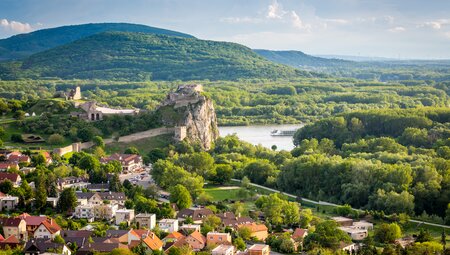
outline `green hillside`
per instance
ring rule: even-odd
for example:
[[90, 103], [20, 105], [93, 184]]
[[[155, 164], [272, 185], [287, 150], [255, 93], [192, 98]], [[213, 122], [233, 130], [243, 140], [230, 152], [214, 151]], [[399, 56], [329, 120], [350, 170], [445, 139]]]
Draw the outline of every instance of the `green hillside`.
[[174, 31], [147, 26], [143, 25], [123, 23], [98, 23], [96, 24], [88, 24], [65, 26], [47, 29], [38, 30], [30, 33], [16, 35], [5, 39], [0, 40], [0, 60], [8, 60], [24, 58], [33, 54], [39, 52], [69, 43], [79, 39], [84, 38], [99, 33], [109, 31], [136, 32], [159, 34], [189, 38], [193, 38], [193, 36], [186, 34]]
[[353, 66], [357, 64], [352, 61], [345, 60], [339, 59], [330, 59], [312, 56], [304, 53], [300, 51], [293, 51], [295, 50], [287, 51], [278, 51], [266, 50], [256, 49], [255, 52], [260, 55], [271, 61], [282, 64], [288, 65], [294, 67], [300, 67], [304, 66], [315, 67], [325, 67], [344, 66], [342, 65], [349, 66]]
[[222, 80], [233, 80], [241, 78], [285, 78], [303, 76], [311, 76], [310, 73], [286, 66], [273, 63], [259, 56], [247, 47], [234, 43], [210, 41], [193, 38], [187, 38], [140, 33], [114, 32], [96, 34], [59, 47], [35, 54], [23, 60], [22, 64], [13, 71], [18, 77], [57, 77], [67, 79], [75, 78], [88, 79], [131, 80], [194, 80], [199, 79]]

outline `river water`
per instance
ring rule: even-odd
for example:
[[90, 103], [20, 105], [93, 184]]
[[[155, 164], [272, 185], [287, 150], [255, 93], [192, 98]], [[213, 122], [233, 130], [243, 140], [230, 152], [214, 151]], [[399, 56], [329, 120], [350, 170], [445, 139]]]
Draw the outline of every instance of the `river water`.
[[224, 136], [235, 133], [242, 140], [256, 145], [260, 144], [265, 147], [270, 148], [274, 145], [276, 145], [278, 150], [291, 150], [294, 148], [293, 141], [293, 137], [289, 136], [271, 136], [270, 133], [274, 130], [290, 130], [302, 128], [303, 124], [290, 124], [288, 125], [266, 125], [244, 126], [235, 126], [219, 127], [220, 136]]

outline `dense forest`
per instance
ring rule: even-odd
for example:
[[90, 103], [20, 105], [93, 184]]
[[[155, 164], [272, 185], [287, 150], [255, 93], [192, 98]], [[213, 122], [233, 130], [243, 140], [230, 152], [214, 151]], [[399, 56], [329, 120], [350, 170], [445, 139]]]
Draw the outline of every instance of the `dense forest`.
[[358, 111], [324, 119], [306, 126], [295, 134], [294, 142], [297, 146], [291, 153], [297, 158], [283, 166], [279, 175], [277, 185], [284, 190], [303, 196], [329, 200], [339, 203], [346, 203], [358, 208], [379, 210], [388, 213], [402, 213], [421, 215], [437, 215], [443, 218], [450, 198], [450, 109], [428, 107], [424, 108]]
[[193, 36], [186, 34], [174, 31], [137, 24], [119, 23], [90, 23], [92, 24], [73, 25], [39, 30], [29, 33], [16, 35], [5, 39], [0, 39], [0, 60], [21, 59], [35, 53], [66, 44], [85, 37], [95, 34], [108, 31], [137, 32], [153, 34], [161, 34], [180, 37], [193, 38]]
[[268, 61], [244, 46], [233, 43], [211, 41], [171, 36], [142, 33], [112, 32], [103, 32], [42, 52], [34, 54], [20, 62], [7, 62], [2, 65], [5, 71], [0, 79], [14, 79], [20, 77], [29, 77], [33, 78], [46, 77], [117, 80], [136, 80], [140, 81], [157, 80], [192, 80], [199, 79], [222, 80], [234, 80], [244, 78], [284, 78], [304, 76], [311, 77], [310, 73]]

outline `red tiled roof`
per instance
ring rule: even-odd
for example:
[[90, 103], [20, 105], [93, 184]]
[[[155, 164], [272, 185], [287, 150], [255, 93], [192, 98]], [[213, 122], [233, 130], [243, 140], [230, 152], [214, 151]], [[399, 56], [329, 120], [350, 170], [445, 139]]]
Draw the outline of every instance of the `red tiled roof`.
[[252, 223], [250, 224], [244, 224], [238, 225], [238, 227], [239, 229], [245, 227], [249, 228], [252, 233], [255, 232], [266, 231], [269, 229], [263, 224]]
[[5, 239], [0, 233], [0, 241], [6, 240]]
[[54, 221], [56, 220], [49, 219], [51, 220], [46, 220], [41, 223], [51, 234], [53, 234], [61, 230], [61, 227]]
[[13, 235], [12, 235], [6, 239], [2, 240], [1, 243], [10, 244], [18, 244], [20, 243], [18, 239]]
[[20, 215], [19, 214], [18, 218], [25, 220], [26, 224], [30, 226], [39, 226], [42, 222], [47, 220], [47, 217], [41, 216], [32, 216], [26, 213], [24, 213]]
[[292, 235], [292, 238], [295, 239], [299, 238], [303, 238], [307, 232], [307, 230], [306, 229], [298, 228], [297, 228]]
[[183, 237], [184, 237], [184, 235], [178, 232], [173, 232], [169, 234], [163, 239], [177, 239], [177, 240]]
[[18, 174], [14, 173], [9, 173], [1, 172], [0, 175], [0, 181], [6, 180], [7, 179], [14, 183], [15, 182], [17, 182], [20, 177]]
[[9, 162], [0, 162], [0, 169], [8, 169], [14, 167], [18, 168], [16, 167], [18, 167], [17, 163]]
[[3, 220], [3, 226], [5, 226], [18, 227], [20, 224], [22, 220], [18, 218], [7, 218]]
[[13, 162], [29, 162], [30, 160], [30, 158], [26, 155], [11, 155], [8, 159], [8, 161], [12, 163]]

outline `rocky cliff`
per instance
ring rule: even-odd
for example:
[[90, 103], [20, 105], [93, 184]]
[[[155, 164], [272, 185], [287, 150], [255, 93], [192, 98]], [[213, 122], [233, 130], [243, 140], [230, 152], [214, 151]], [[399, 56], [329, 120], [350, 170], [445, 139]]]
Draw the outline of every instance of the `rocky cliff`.
[[190, 141], [200, 143], [204, 149], [210, 149], [212, 142], [216, 140], [219, 136], [217, 124], [217, 120], [212, 100], [204, 95], [202, 87], [203, 86], [195, 84], [196, 85], [180, 85], [176, 91], [169, 94], [166, 99], [161, 105], [158, 110], [165, 126], [186, 126], [186, 138]]

